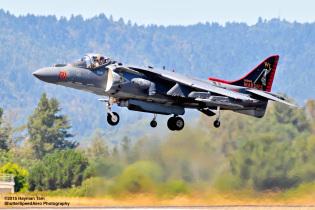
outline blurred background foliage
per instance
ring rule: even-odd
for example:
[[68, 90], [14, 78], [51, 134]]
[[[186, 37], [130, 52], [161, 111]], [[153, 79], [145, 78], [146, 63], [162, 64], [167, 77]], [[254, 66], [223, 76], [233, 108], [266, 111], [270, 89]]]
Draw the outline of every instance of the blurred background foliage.
[[[207, 195], [213, 191], [225, 194], [232, 192], [253, 194], [268, 192], [281, 192], [283, 197], [312, 194], [315, 190], [315, 118], [314, 83], [315, 23], [300, 24], [278, 19], [267, 21], [260, 18], [255, 25], [249, 26], [243, 23], [228, 23], [223, 26], [216, 23], [209, 23], [186, 26], [140, 26], [121, 19], [117, 21], [102, 14], [90, 19], [84, 19], [80, 16], [59, 19], [54, 16], [39, 16], [29, 15], [17, 17], [7, 12], [0, 10], [0, 122], [0, 172], [15, 174], [17, 184], [15, 191], [42, 191], [51, 195], [86, 196], [118, 196], [138, 194], [151, 194], [162, 197], [171, 197], [183, 195]], [[122, 122], [116, 127], [106, 126], [104, 106], [97, 101], [97, 96], [63, 87], [46, 84], [35, 79], [31, 74], [35, 69], [57, 63], [71, 62], [90, 52], [98, 52], [123, 62], [138, 65], [161, 67], [183, 74], [205, 78], [211, 76], [234, 80], [248, 71], [267, 56], [278, 53], [281, 57], [273, 91], [284, 92], [293, 97], [304, 108], [295, 110], [282, 105], [270, 103], [265, 118], [257, 119], [230, 112], [223, 112], [221, 129], [212, 128], [212, 118], [188, 112], [185, 117], [187, 124], [182, 132], [169, 132], [164, 125], [166, 117], [159, 116], [159, 126], [154, 130], [150, 128], [144, 114], [121, 109]]]
[[[298, 190], [314, 189], [315, 181], [315, 134], [314, 130], [315, 108], [315, 100], [308, 100], [302, 108], [294, 109], [278, 103], [270, 103], [265, 117], [261, 119], [254, 118], [227, 111], [222, 114], [223, 126], [219, 129], [211, 127], [213, 119], [203, 115], [199, 116], [199, 120], [188, 121], [185, 129], [179, 132], [170, 132], [164, 136], [144, 136], [137, 138], [126, 136], [122, 138], [119, 145], [110, 142], [110, 136], [98, 129], [79, 146], [74, 136], [69, 133], [70, 122], [62, 124], [56, 123], [46, 124], [44, 129], [32, 129], [38, 125], [30, 122], [51, 120], [58, 116], [58, 119], [67, 119], [67, 116], [60, 114], [60, 105], [56, 101], [54, 111], [47, 115], [47, 109], [39, 111], [44, 101], [55, 101], [43, 94], [37, 106], [29, 118], [28, 125], [24, 130], [16, 129], [3, 119], [0, 130], [5, 137], [1, 146], [0, 170], [7, 173], [13, 173], [21, 180], [17, 191], [44, 191], [52, 195], [64, 194], [70, 196], [109, 196], [118, 197], [139, 194], [149, 194], [167, 198], [182, 195], [206, 194], [210, 192], [234, 192], [247, 190], [251, 193], [276, 192], [282, 192], [284, 196], [294, 195]], [[56, 141], [60, 145], [67, 145], [70, 141], [72, 146], [54, 147], [48, 145], [56, 145]], [[49, 144], [44, 147], [34, 147], [34, 144]], [[51, 137], [49, 143], [45, 136]], [[8, 126], [13, 128], [9, 129], [2, 129]], [[37, 156], [38, 152], [45, 156]], [[16, 142], [12, 146], [9, 142]]]
[[80, 142], [89, 137], [95, 128], [100, 128], [112, 136], [110, 140], [119, 144], [125, 132], [130, 136], [141, 137], [143, 125], [149, 127], [148, 122], [152, 115], [128, 112], [125, 108], [120, 110], [122, 123], [114, 128], [107, 126], [104, 105], [97, 100], [99, 96], [84, 92], [50, 84], [46, 84], [32, 76], [32, 72], [45, 66], [51, 66], [56, 63], [72, 62], [81, 58], [84, 54], [94, 52], [103, 54], [125, 64], [131, 64], [141, 66], [153, 66], [158, 69], [165, 66], [167, 70], [174, 70], [179, 73], [200, 78], [216, 77], [229, 80], [237, 79], [249, 71], [264, 59], [273, 54], [280, 54], [280, 59], [273, 87], [273, 92], [283, 92], [293, 97], [301, 106], [308, 98], [314, 98], [315, 88], [314, 84], [315, 72], [315, 23], [291, 23], [280, 19], [264, 20], [260, 18], [256, 24], [250, 26], [246, 24], [230, 22], [225, 25], [220, 25], [214, 22], [184, 26], [158, 26], [154, 25], [144, 26], [135, 24], [122, 19], [117, 21], [103, 14], [86, 20], [81, 16], [73, 16], [68, 19], [51, 16], [36, 16], [32, 15], [16, 16], [0, 9], [0, 106], [6, 110], [7, 118], [16, 125], [23, 125], [36, 106], [42, 92], [46, 92], [48, 96], [55, 96], [63, 105], [62, 112], [67, 114], [73, 122], [71, 131]]

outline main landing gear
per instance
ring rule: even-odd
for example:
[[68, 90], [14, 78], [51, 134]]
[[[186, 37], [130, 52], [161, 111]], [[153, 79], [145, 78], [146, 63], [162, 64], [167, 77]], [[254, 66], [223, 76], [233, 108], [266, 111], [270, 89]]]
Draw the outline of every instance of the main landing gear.
[[177, 131], [176, 130], [178, 131], [183, 129], [184, 128], [184, 124], [185, 124], [183, 119], [181, 117], [177, 116], [174, 116], [170, 118], [169, 119], [167, 123], [168, 128], [173, 131]]
[[[173, 131], [178, 131], [183, 129], [184, 127], [184, 121], [181, 117], [175, 116], [174, 116], [170, 118], [169, 119], [167, 123], [168, 128]], [[156, 116], [158, 115], [154, 114], [154, 117], [150, 123], [150, 125], [153, 129], [154, 128], [157, 126]]]
[[[114, 98], [109, 98], [108, 100], [106, 99], [98, 99], [101, 101], [105, 102], [105, 105], [107, 113], [107, 121], [109, 125], [114, 126], [115, 126], [119, 123], [120, 119], [118, 113], [114, 112], [113, 113], [111, 108], [114, 103], [117, 103]], [[183, 129], [185, 125], [184, 119], [176, 115], [175, 115], [171, 117], [170, 117], [167, 122], [167, 127], [172, 131], [179, 131]], [[221, 124], [220, 121], [220, 108], [218, 105], [216, 112], [215, 111], [212, 111], [212, 113], [216, 113], [216, 119], [213, 123], [213, 125], [215, 128], [219, 128]], [[157, 122], [156, 120], [157, 114], [154, 114], [154, 116], [150, 123], [150, 126], [153, 128], [157, 127]]]
[[[175, 115], [175, 116], [169, 118], [168, 122], [167, 120], [167, 125], [170, 130], [173, 131], [178, 131], [183, 129], [184, 128], [184, 124], [185, 124], [183, 119], [180, 117]], [[153, 129], [154, 128], [157, 126], [156, 116], [158, 115], [154, 114], [154, 116], [151, 122], [150, 121], [150, 125]]]

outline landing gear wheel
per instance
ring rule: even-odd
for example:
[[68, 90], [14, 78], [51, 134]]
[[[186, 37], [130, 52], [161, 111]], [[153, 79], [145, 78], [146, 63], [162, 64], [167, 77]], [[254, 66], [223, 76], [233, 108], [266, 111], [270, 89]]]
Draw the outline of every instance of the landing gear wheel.
[[175, 130], [179, 130], [178, 131], [183, 129], [184, 128], [184, 124], [185, 124], [183, 119], [180, 117], [175, 117], [175, 121], [174, 119], [175, 125]]
[[168, 122], [167, 120], [167, 125], [169, 129], [169, 130], [174, 131], [175, 129], [174, 123], [175, 119], [175, 117], [170, 117], [172, 118], [169, 118]]
[[220, 126], [220, 121], [219, 120], [215, 120], [213, 124], [215, 128], [219, 128]]
[[[112, 112], [112, 114], [108, 113], [107, 116], [107, 121], [109, 125], [114, 126], [118, 124], [120, 119], [119, 115], [115, 112]], [[115, 116], [112, 116], [113, 115]]]
[[184, 128], [184, 124], [185, 124], [183, 119], [180, 117], [173, 117], [169, 118], [169, 119], [167, 123], [168, 128], [173, 131], [175, 130], [179, 130], [178, 131], [183, 129]]
[[153, 120], [150, 122], [150, 126], [153, 128], [155, 128], [157, 125], [157, 121]]

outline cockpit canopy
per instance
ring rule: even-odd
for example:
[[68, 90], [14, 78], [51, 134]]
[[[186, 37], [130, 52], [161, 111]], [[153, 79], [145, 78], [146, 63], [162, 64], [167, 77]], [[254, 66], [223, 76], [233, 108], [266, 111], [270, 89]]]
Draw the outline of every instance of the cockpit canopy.
[[111, 63], [111, 59], [100, 54], [86, 54], [85, 56], [78, 61], [75, 62], [70, 65], [81, 68], [91, 69], [95, 69], [99, 67], [107, 65]]

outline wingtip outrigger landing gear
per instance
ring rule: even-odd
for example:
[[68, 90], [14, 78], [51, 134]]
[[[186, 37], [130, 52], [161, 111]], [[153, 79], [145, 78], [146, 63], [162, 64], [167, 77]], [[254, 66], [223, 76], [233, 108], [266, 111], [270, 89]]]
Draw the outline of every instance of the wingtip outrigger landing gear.
[[219, 120], [215, 120], [213, 124], [215, 128], [219, 128], [220, 126], [220, 121]]
[[184, 128], [184, 124], [185, 124], [183, 119], [180, 117], [175, 115], [172, 117], [170, 117], [167, 123], [168, 128], [173, 131], [177, 130], [178, 131], [183, 129]]
[[215, 128], [219, 128], [221, 123], [220, 122], [220, 108], [218, 105], [216, 115], [217, 116], [215, 121], [214, 121], [213, 125]]
[[157, 114], [154, 114], [154, 116], [151, 122], [150, 121], [150, 125], [153, 129], [154, 128], [157, 126], [157, 121], [156, 120]]

